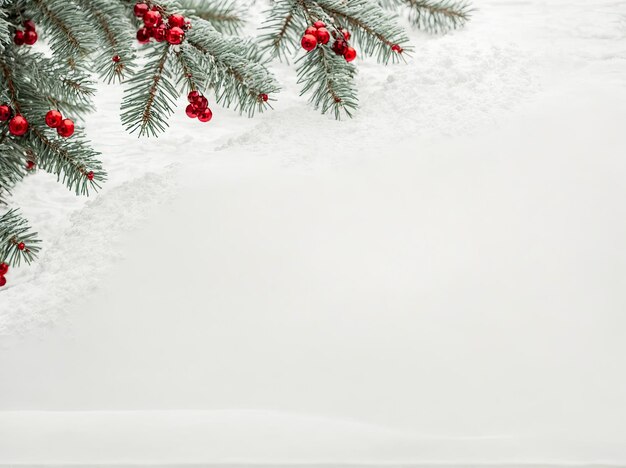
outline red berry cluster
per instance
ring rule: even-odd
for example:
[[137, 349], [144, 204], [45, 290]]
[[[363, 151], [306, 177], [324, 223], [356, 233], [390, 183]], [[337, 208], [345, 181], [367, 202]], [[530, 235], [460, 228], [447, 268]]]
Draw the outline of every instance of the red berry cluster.
[[29, 126], [28, 122], [22, 115], [18, 114], [13, 117], [13, 111], [10, 106], [6, 104], [2, 104], [0, 107], [0, 122], [9, 121], [9, 131], [12, 135], [17, 136], [21, 136], [25, 134], [28, 130]]
[[[307, 28], [301, 40], [301, 45], [306, 51], [310, 51], [316, 48], [318, 44], [326, 44], [330, 41], [331, 35], [326, 27], [325, 23], [321, 21], [316, 21], [313, 25]], [[349, 32], [344, 29], [341, 32], [333, 31], [332, 35], [335, 39], [331, 49], [338, 55], [343, 55], [347, 62], [353, 61], [357, 55], [356, 50], [348, 45], [348, 41], [351, 37]]]
[[23, 23], [25, 30], [16, 30], [15, 34], [13, 39], [15, 44], [19, 46], [26, 44], [27, 45], [32, 45], [36, 43], [38, 39], [35, 23], [29, 19]]
[[8, 272], [9, 269], [9, 265], [3, 262], [4, 263], [0, 263], [0, 287], [1, 287], [5, 286], [7, 281], [5, 277], [5, 276]]
[[57, 133], [62, 137], [67, 138], [71, 136], [74, 132], [75, 127], [74, 122], [70, 119], [64, 119], [61, 113], [57, 110], [51, 110], [47, 112], [45, 118], [45, 122], [48, 127], [57, 129]]
[[208, 106], [208, 102], [207, 98], [197, 91], [195, 90], [189, 93], [188, 96], [189, 105], [186, 108], [186, 113], [189, 118], [197, 118], [202, 122], [209, 122], [212, 118], [212, 112]]
[[149, 7], [147, 3], [137, 3], [134, 7], [134, 13], [138, 18], [142, 18], [144, 23], [143, 27], [138, 30], [136, 36], [140, 44], [147, 44], [152, 37], [158, 42], [166, 41], [170, 44], [175, 45], [181, 44], [185, 35], [185, 31], [191, 27], [190, 21], [180, 14], [174, 14], [167, 16], [167, 25], [163, 21], [163, 16], [161, 10], [158, 6]]

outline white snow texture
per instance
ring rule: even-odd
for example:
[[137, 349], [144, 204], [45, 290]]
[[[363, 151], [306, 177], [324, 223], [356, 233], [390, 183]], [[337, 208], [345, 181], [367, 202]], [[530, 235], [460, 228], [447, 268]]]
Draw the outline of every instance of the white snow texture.
[[41, 257], [34, 266], [13, 270], [0, 294], [0, 466], [51, 464], [203, 465], [429, 465], [626, 465], [626, 139], [626, 2], [599, 0], [477, 1], [473, 21], [464, 29], [440, 37], [411, 32], [416, 51], [406, 64], [383, 67], [370, 60], [358, 60], [360, 109], [355, 119], [337, 122], [312, 110], [298, 94], [294, 69], [277, 63], [274, 68], [284, 86], [272, 111], [250, 120], [217, 106], [209, 125], [187, 119], [181, 108], [163, 137], [148, 140], [126, 135], [119, 121], [120, 88], [103, 85], [86, 128], [111, 177], [102, 192], [88, 200], [71, 196], [54, 178], [39, 172], [20, 185], [13, 198], [45, 240]]

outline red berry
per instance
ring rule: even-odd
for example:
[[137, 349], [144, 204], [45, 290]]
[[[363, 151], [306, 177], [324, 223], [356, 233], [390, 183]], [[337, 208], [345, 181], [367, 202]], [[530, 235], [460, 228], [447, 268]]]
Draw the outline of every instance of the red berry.
[[212, 118], [212, 111], [207, 107], [198, 114], [198, 119], [202, 122], [207, 122], [211, 120]]
[[172, 27], [178, 27], [183, 28], [185, 25], [185, 17], [179, 14], [172, 14], [168, 19], [169, 26]]
[[36, 26], [33, 20], [31, 19], [27, 20], [23, 23], [23, 24], [26, 30], [30, 30], [34, 31], [36, 30]]
[[330, 35], [329, 31], [325, 28], [324, 29], [323, 27], [318, 29], [315, 35], [317, 39], [317, 42], [322, 44], [326, 44], [328, 43], [330, 39]]
[[9, 125], [9, 132], [13, 135], [18, 136], [22, 136], [27, 132], [29, 125], [26, 119], [22, 115], [17, 115], [10, 120]]
[[200, 98], [200, 93], [196, 90], [192, 90], [194, 91], [189, 92], [188, 97], [188, 102], [191, 103], [195, 103], [195, 101], [199, 96]]
[[355, 49], [351, 47], [347, 47], [344, 52], [343, 55], [346, 61], [349, 62], [353, 61], [356, 57], [357, 53]]
[[5, 286], [7, 281], [5, 277], [4, 276], [0, 276], [0, 287], [1, 287]]
[[349, 41], [351, 37], [351, 33], [347, 30], [346, 29], [342, 29], [341, 31], [343, 36], [346, 41]]
[[19, 46], [23, 45], [25, 41], [25, 35], [24, 31], [19, 30], [15, 32], [14, 39], [14, 43]]
[[51, 128], [57, 128], [61, 125], [63, 118], [61, 113], [57, 110], [51, 110], [49, 111], [48, 111], [45, 117], [45, 121], [47, 126]]
[[4, 263], [0, 263], [0, 276], [3, 276], [7, 274], [9, 270], [9, 266], [8, 264], [3, 262]]
[[134, 7], [134, 13], [136, 17], [138, 17], [142, 18], [149, 10], [149, 8], [147, 4], [143, 3], [137, 3]]
[[118, 55], [116, 55], [112, 57], [112, 61], [116, 63], [120, 62], [121, 61], [121, 57]]
[[151, 28], [151, 33], [152, 37], [154, 37], [157, 42], [162, 42], [165, 40], [166, 36], [167, 29], [165, 25], [163, 24], [162, 24], [154, 28]]
[[32, 45], [36, 43], [38, 38], [36, 31], [32, 30], [27, 30], [24, 34], [24, 40], [25, 44], [30, 45]]
[[320, 21], [316, 21], [313, 25], [314, 27], [319, 29], [324, 27], [327, 25], [324, 22]]
[[269, 98], [268, 94], [264, 93], [262, 93], [258, 96], [265, 102], [267, 102]]
[[26, 163], [26, 170], [33, 170], [35, 167], [35, 162], [30, 160], [29, 159]]
[[151, 10], [147, 12], [146, 12], [144, 16], [143, 17], [145, 27], [149, 28], [157, 26], [162, 23], [162, 17], [160, 11]]
[[12, 114], [12, 110], [11, 109], [8, 105], [4, 104], [0, 106], [0, 121], [6, 121], [10, 119]]
[[22, 242], [20, 242], [17, 247], [20, 251], [24, 251], [26, 247], [24, 243]]
[[304, 34], [306, 35], [309, 34], [315, 36], [317, 32], [317, 28], [311, 26], [306, 29]]
[[198, 109], [192, 104], [188, 104], [185, 110], [186, 114], [189, 118], [197, 118], [198, 116]]
[[317, 43], [317, 38], [313, 35], [309, 34], [305, 34], [302, 38], [301, 43], [302, 46], [305, 50], [310, 51], [314, 49], [316, 47]]
[[92, 181], [94, 179], [94, 175], [93, 171], [91, 171], [87, 173], [86, 176], [88, 179], [88, 180]]
[[168, 30], [167, 31], [166, 36], [167, 42], [173, 45], [175, 45], [179, 44], [183, 41], [185, 32], [179, 27], [173, 27]]
[[402, 53], [403, 51], [402, 47], [401, 47], [397, 44], [395, 44], [391, 47], [392, 51], [393, 51], [397, 53]]
[[150, 30], [145, 27], [138, 30], [136, 36], [139, 43], [144, 44], [148, 43], [150, 39]]
[[193, 104], [196, 109], [198, 112], [202, 111], [208, 107], [208, 102], [207, 98], [203, 96], [199, 96], [194, 102]]
[[62, 137], [67, 138], [71, 136], [74, 132], [75, 127], [74, 122], [70, 119], [63, 119], [61, 123], [58, 127], [57, 129], [57, 133]]
[[187, 19], [185, 19], [185, 23], [183, 27], [184, 30], [187, 30], [192, 28], [191, 20]]
[[338, 55], [343, 55], [347, 47], [347, 43], [343, 40], [342, 39], [338, 39], [333, 43], [332, 48], [332, 50]]

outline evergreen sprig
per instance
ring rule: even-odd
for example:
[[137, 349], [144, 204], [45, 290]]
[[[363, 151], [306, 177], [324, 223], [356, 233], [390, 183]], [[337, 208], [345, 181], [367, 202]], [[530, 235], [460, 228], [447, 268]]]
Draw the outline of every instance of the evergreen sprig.
[[[19, 265], [23, 261], [30, 264], [35, 258], [40, 250], [40, 241], [37, 236], [37, 233], [31, 231], [26, 220], [21, 216], [17, 210], [13, 209], [0, 216], [0, 262], [5, 262], [15, 266]], [[24, 249], [19, 248], [20, 243], [24, 243]]]
[[207, 21], [217, 31], [224, 34], [233, 35], [240, 33], [245, 24], [244, 13], [244, 5], [239, 3], [235, 0], [219, 0], [215, 1], [197, 0], [182, 0], [180, 3], [182, 8], [190, 15]]
[[409, 20], [418, 28], [432, 33], [441, 33], [464, 26], [469, 20], [474, 9], [468, 0], [381, 0], [381, 4], [389, 8], [405, 7], [408, 11]]

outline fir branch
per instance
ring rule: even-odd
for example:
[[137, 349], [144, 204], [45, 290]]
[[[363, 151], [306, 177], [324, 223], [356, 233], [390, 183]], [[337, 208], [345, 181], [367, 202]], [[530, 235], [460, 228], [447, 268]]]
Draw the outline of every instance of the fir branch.
[[122, 104], [122, 122], [130, 133], [138, 131], [140, 135], [155, 136], [167, 128], [167, 117], [172, 114], [179, 95], [178, 91], [171, 81], [171, 74], [166, 65], [170, 56], [170, 45], [166, 43], [154, 47], [147, 57], [147, 61], [142, 70], [135, 75], [128, 81], [129, 85], [125, 92]]
[[10, 67], [3, 61], [5, 60], [0, 60], [0, 68], [2, 71], [2, 75], [4, 79], [4, 82], [9, 93], [9, 97], [13, 108], [19, 115], [20, 111], [20, 106], [17, 97], [17, 92], [13, 77], [12, 71]]
[[266, 13], [267, 19], [260, 29], [268, 31], [260, 37], [260, 45], [261, 49], [269, 51], [272, 57], [276, 57], [283, 61], [288, 62], [288, 55], [298, 50], [299, 42], [303, 32], [307, 25], [303, 12], [302, 5], [298, 0], [279, 0], [274, 2], [272, 8]]
[[[40, 249], [40, 241], [37, 236], [37, 233], [32, 232], [25, 219], [21, 216], [17, 210], [11, 210], [0, 216], [0, 262], [5, 262], [12, 266], [17, 266], [23, 261], [29, 264], [35, 259]], [[25, 248], [21, 249], [19, 247], [22, 242]]]
[[195, 68], [192, 72], [194, 76], [201, 76], [206, 75], [206, 86], [212, 88], [215, 94], [217, 102], [228, 107], [232, 107], [251, 116], [257, 111], [263, 111], [268, 107], [260, 98], [260, 94], [270, 94], [278, 92], [279, 88], [277, 82], [265, 66], [266, 61], [262, 54], [252, 42], [242, 40], [238, 38], [227, 38], [218, 32], [207, 22], [199, 18], [192, 18], [194, 26], [189, 32], [186, 41], [181, 49], [183, 55], [188, 57], [187, 64]]
[[310, 102], [317, 109], [321, 109], [322, 114], [332, 110], [335, 118], [340, 119], [343, 111], [350, 118], [359, 103], [356, 96], [354, 80], [356, 73], [356, 68], [351, 64], [346, 62], [342, 57], [336, 55], [329, 47], [319, 47], [299, 59], [300, 65], [297, 71], [299, 84], [303, 84], [301, 95], [311, 92]]
[[468, 1], [464, 0], [400, 0], [399, 3], [403, 3], [407, 5], [409, 9], [409, 18], [411, 22], [419, 28], [434, 33], [439, 33], [464, 26], [466, 22], [470, 19], [473, 9]]
[[24, 167], [24, 162], [19, 152], [13, 151], [11, 147], [4, 143], [8, 132], [6, 123], [2, 129], [2, 134], [0, 138], [0, 204], [5, 205], [11, 190], [17, 182], [23, 179], [25, 174]]
[[221, 0], [215, 1], [193, 0], [184, 0], [180, 2], [182, 7], [188, 16], [192, 15], [202, 19], [210, 23], [214, 29], [221, 33], [232, 35], [239, 33], [245, 24], [243, 6], [238, 4], [236, 0]]

